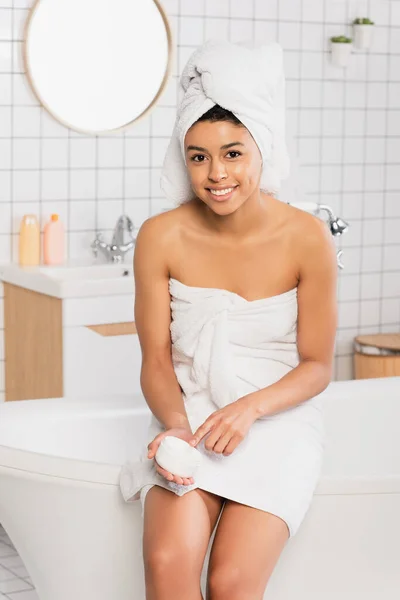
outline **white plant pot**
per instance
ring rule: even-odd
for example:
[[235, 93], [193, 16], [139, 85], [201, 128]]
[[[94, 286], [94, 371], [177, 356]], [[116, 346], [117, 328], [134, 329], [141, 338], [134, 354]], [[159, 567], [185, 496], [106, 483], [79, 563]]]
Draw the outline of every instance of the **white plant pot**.
[[349, 62], [350, 57], [352, 50], [352, 43], [331, 42], [331, 56], [332, 64], [339, 67], [347, 67]]
[[373, 37], [373, 33], [374, 25], [368, 24], [353, 24], [354, 38], [354, 44], [357, 49], [367, 49], [371, 47]]

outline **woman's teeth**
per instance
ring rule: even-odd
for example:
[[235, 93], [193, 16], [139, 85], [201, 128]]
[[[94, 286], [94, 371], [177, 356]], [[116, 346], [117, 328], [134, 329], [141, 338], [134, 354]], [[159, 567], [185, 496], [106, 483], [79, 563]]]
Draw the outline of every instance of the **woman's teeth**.
[[234, 188], [227, 188], [223, 190], [214, 190], [210, 189], [210, 192], [213, 194], [218, 196], [225, 195], [233, 191]]

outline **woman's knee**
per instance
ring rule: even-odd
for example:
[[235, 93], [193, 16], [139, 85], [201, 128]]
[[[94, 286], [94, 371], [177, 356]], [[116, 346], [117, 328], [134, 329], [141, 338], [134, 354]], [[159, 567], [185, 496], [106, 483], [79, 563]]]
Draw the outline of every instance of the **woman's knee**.
[[[157, 548], [148, 549], [144, 557], [144, 567], [146, 586], [149, 586], [149, 590], [163, 590], [168, 588], [170, 595], [165, 598], [176, 597], [190, 598], [193, 592], [199, 585], [205, 551], [201, 543], [199, 546], [182, 543], [181, 538], [177, 543], [172, 538], [173, 543]], [[186, 596], [182, 595], [185, 590], [191, 592]], [[181, 596], [177, 594], [178, 589]]]
[[167, 550], [151, 551], [144, 562], [144, 568], [146, 595], [146, 599], [153, 600], [169, 600], [173, 598], [176, 600], [189, 600], [201, 598], [200, 593], [200, 570], [197, 556], [185, 554], [177, 552], [172, 549]]
[[149, 550], [144, 558], [144, 562], [145, 570], [155, 576], [163, 577], [176, 572], [182, 571], [186, 572], [188, 567], [190, 564], [195, 565], [198, 560], [198, 555], [194, 553], [187, 553], [175, 548], [172, 545], [168, 548], [156, 548]]
[[146, 572], [154, 577], [163, 577], [171, 573], [177, 572], [182, 576], [186, 572], [192, 575], [201, 571], [211, 534], [217, 518], [217, 507], [207, 505], [203, 497], [196, 493], [196, 489], [183, 497], [177, 497], [171, 492], [159, 487], [150, 489], [146, 501], [143, 538], [143, 558]]
[[221, 565], [210, 570], [208, 575], [207, 584], [207, 600], [262, 600], [262, 595], [258, 596], [258, 590], [254, 589], [254, 583], [247, 580], [246, 573], [242, 568], [225, 565]]

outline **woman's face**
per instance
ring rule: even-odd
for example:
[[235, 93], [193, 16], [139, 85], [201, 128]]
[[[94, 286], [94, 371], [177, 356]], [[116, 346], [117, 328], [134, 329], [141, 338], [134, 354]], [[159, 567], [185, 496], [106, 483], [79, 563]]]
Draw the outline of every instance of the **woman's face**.
[[198, 198], [206, 204], [210, 209], [219, 214], [229, 214], [235, 211], [255, 192], [259, 193], [259, 185], [261, 174], [261, 154], [257, 145], [248, 130], [243, 126], [239, 126], [229, 121], [201, 121], [195, 123], [187, 132], [185, 138], [185, 147], [187, 167], [193, 190]]

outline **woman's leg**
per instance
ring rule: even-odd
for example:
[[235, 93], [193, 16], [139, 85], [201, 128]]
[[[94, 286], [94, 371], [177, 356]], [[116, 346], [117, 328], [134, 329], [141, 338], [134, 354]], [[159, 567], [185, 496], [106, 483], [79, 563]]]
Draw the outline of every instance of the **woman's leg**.
[[218, 525], [210, 554], [207, 583], [207, 600], [262, 600], [270, 576], [289, 537], [289, 531], [285, 522], [275, 515], [227, 499]]
[[208, 544], [225, 499], [200, 489], [194, 489], [181, 497], [155, 484], [147, 493], [144, 505], [143, 553], [146, 590], [146, 600], [202, 600], [200, 585], [200, 579]]

